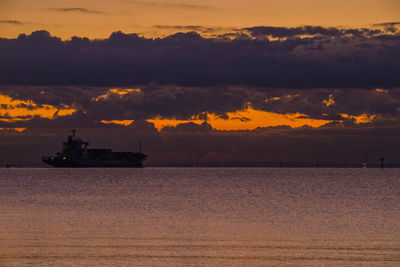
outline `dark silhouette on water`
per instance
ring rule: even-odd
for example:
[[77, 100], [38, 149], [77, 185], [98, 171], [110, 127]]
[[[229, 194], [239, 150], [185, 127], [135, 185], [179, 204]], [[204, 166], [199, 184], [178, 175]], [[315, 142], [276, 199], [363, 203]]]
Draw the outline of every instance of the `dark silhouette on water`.
[[384, 166], [384, 159], [382, 155], [380, 159], [381, 163], [381, 167], [383, 170]]
[[88, 149], [89, 142], [87, 142], [75, 137], [75, 130], [72, 130], [72, 135], [68, 135], [68, 141], [63, 143], [62, 152], [57, 152], [56, 156], [48, 156], [42, 157], [42, 161], [55, 167], [143, 167], [143, 161], [148, 157], [141, 152], [141, 141], [140, 144], [140, 152], [114, 152], [110, 149]]
[[362, 168], [367, 168], [367, 153], [365, 153], [364, 158], [362, 162]]
[[7, 168], [17, 168], [21, 167], [21, 166], [8, 163], [4, 166]]

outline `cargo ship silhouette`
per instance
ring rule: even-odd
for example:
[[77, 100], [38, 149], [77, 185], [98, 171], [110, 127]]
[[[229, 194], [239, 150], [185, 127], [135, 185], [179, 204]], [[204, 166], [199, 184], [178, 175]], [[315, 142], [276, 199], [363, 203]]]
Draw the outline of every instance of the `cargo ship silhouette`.
[[143, 167], [143, 161], [148, 157], [141, 152], [141, 143], [139, 143], [139, 152], [112, 152], [112, 149], [88, 149], [89, 143], [80, 139], [75, 137], [75, 130], [72, 130], [72, 135], [69, 134], [67, 142], [63, 142], [62, 152], [57, 152], [55, 156], [48, 156], [42, 157], [42, 161], [55, 167]]

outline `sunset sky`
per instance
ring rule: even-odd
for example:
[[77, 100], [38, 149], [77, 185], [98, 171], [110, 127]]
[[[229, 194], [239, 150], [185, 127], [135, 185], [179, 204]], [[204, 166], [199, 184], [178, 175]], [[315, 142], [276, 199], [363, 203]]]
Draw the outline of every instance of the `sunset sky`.
[[74, 36], [87, 37], [91, 39], [108, 37], [111, 32], [118, 31], [129, 33], [135, 32], [145, 36], [158, 37], [184, 28], [178, 29], [184, 26], [196, 26], [198, 30], [203, 27], [226, 31], [239, 28], [263, 25], [283, 27], [295, 27], [303, 25], [315, 25], [329, 27], [370, 27], [376, 23], [399, 21], [400, 5], [399, 0], [338, 0], [334, 1], [324, 0], [246, 0], [216, 1], [206, 0], [200, 1], [148, 0], [61, 0], [57, 1], [49, 0], [0, 0], [1, 31], [2, 37], [15, 38], [21, 33], [29, 33], [38, 29], [45, 29], [55, 35], [64, 39]]
[[34, 0], [0, 0], [0, 167], [8, 163], [41, 167], [40, 158], [55, 152], [71, 129], [76, 129], [81, 137], [90, 141], [92, 147], [111, 147], [115, 150], [136, 150], [138, 140], [142, 140], [150, 163], [175, 162], [194, 162], [200, 155], [204, 162], [255, 161], [311, 162], [353, 164], [366, 159], [375, 164], [382, 154], [392, 164], [400, 164], [400, 0], [340, 0], [336, 1], [314, 0], [183, 1], [105, 0], [66, 1]]

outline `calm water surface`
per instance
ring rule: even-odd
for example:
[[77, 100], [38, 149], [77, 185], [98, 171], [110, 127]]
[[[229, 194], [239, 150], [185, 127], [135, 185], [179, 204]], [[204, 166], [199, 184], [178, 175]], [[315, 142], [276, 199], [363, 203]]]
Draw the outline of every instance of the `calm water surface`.
[[240, 168], [145, 168], [141, 169], [0, 169], [0, 266], [400, 266], [400, 169], [330, 169]]

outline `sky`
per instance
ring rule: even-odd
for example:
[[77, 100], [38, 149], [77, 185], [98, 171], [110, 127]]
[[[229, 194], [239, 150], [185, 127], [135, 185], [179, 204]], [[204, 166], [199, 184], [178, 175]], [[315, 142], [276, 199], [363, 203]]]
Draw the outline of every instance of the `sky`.
[[294, 0], [272, 1], [136, 1], [132, 0], [100, 1], [0, 0], [0, 167], [8, 163], [24, 166], [42, 166], [41, 156], [54, 154], [71, 129], [76, 129], [79, 135], [94, 147], [111, 147], [115, 150], [126, 151], [137, 150], [138, 140], [142, 140], [145, 153], [149, 154], [148, 163], [192, 163], [200, 160], [205, 163], [238, 162], [290, 162], [320, 164], [358, 164], [365, 160], [376, 165], [382, 155], [389, 164], [400, 164], [400, 64], [400, 2], [393, 0], [302, 1]]
[[192, 0], [97, 0], [8, 0], [0, 0], [1, 29], [2, 37], [15, 38], [21, 33], [29, 33], [38, 29], [44, 29], [61, 38], [69, 38], [73, 36], [87, 37], [91, 39], [106, 38], [114, 31], [133, 32], [146, 36], [154, 37], [168, 34], [177, 30], [175, 26], [197, 26], [209, 28], [217, 28], [221, 31], [232, 29], [264, 25], [273, 26], [294, 27], [304, 25], [315, 25], [329, 27], [368, 27], [377, 23], [398, 21], [400, 10], [400, 2], [396, 0], [338, 0], [334, 1], [324, 0], [246, 0], [217, 1], [207, 0], [200, 1]]

